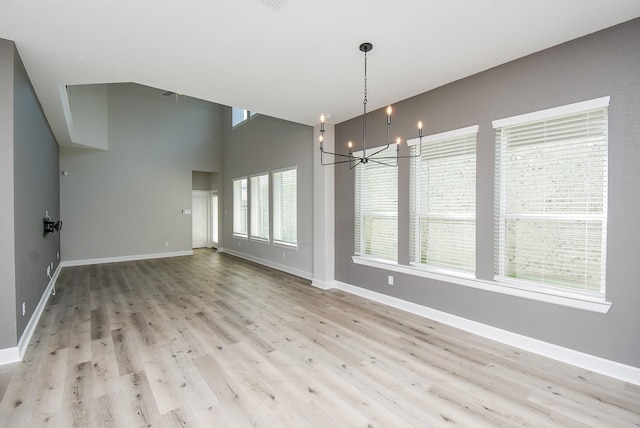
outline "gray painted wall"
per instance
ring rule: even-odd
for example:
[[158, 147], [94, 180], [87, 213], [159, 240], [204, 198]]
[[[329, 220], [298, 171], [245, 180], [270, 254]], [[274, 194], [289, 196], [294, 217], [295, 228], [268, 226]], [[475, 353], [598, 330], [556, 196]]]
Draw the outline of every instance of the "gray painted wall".
[[15, 295], [14, 197], [14, 146], [13, 142], [14, 126], [13, 96], [14, 90], [14, 59], [15, 43], [0, 38], [0, 202], [0, 260], [0, 292], [3, 297], [0, 301], [0, 349], [13, 347], [17, 345]]
[[222, 142], [221, 109], [219, 105], [187, 97], [177, 105], [174, 97], [162, 97], [163, 91], [135, 84], [111, 84], [108, 89], [108, 120], [109, 150], [99, 151], [71, 148], [60, 148], [60, 169], [69, 173], [61, 178], [61, 202], [64, 225], [62, 236], [62, 257], [64, 261], [142, 255], [191, 250], [191, 216], [182, 214], [181, 209], [191, 209], [192, 189], [192, 170], [222, 172]]
[[[425, 135], [451, 130], [474, 124], [480, 125], [477, 147], [477, 278], [493, 280], [493, 171], [494, 139], [492, 120], [605, 96], [612, 96], [609, 111], [609, 183], [607, 271], [607, 298], [614, 306], [604, 315], [401, 274], [394, 272], [395, 286], [387, 286], [387, 271], [353, 264], [353, 173], [347, 168], [336, 167], [335, 204], [336, 208], [335, 255], [336, 280], [345, 282], [529, 337], [640, 368], [640, 262], [640, 225], [637, 214], [640, 210], [640, 50], [640, 18], [626, 23], [523, 58], [395, 104], [393, 124], [394, 137], [410, 138], [416, 135], [416, 123], [421, 118], [425, 124]], [[408, 263], [409, 185], [408, 162], [403, 162], [399, 168], [399, 257], [401, 263]], [[357, 118], [336, 126], [336, 147], [342, 147], [350, 138], [357, 142], [361, 136], [361, 120]], [[384, 112], [373, 111], [368, 121], [367, 142], [374, 147], [373, 136], [384, 135]], [[374, 96], [375, 88], [370, 87], [370, 95]]]
[[201, 171], [192, 171], [192, 190], [205, 190], [210, 191], [217, 190], [218, 173], [205, 172]]
[[[55, 270], [58, 264], [57, 255], [60, 249], [60, 237], [58, 233], [43, 237], [43, 218], [47, 209], [52, 218], [59, 220], [58, 145], [49, 127], [19, 55], [12, 42], [0, 40], [0, 133], [0, 168], [2, 176], [0, 188], [2, 223], [0, 250], [1, 291], [3, 296], [0, 305], [0, 348], [15, 347], [50, 281], [45, 268], [53, 261]], [[22, 315], [22, 302], [25, 302], [26, 312]]]
[[[231, 129], [231, 108], [225, 108], [224, 121], [224, 146], [223, 211], [224, 226], [221, 234], [224, 240], [224, 248], [270, 263], [288, 267], [292, 271], [311, 278], [313, 269], [313, 188], [312, 152], [313, 148], [313, 128], [307, 126], [262, 115], [257, 115], [235, 128]], [[298, 209], [298, 250], [292, 250], [259, 242], [234, 238], [232, 231], [232, 215], [233, 199], [232, 182], [234, 178], [267, 172], [297, 165]]]
[[[46, 268], [52, 264], [54, 270], [59, 266], [60, 233], [56, 232], [43, 237], [43, 219], [47, 210], [52, 220], [60, 220], [60, 196], [58, 163], [59, 155], [58, 145], [43, 112], [19, 55], [16, 52], [14, 84], [14, 164], [15, 207], [16, 302], [17, 335], [20, 337], [45, 291], [50, 279], [46, 273]], [[26, 304], [26, 314], [22, 315], [22, 302]]]
[[108, 150], [108, 85], [100, 84], [92, 85], [73, 85], [68, 87], [69, 101], [71, 113], [71, 135], [73, 143], [91, 148]]

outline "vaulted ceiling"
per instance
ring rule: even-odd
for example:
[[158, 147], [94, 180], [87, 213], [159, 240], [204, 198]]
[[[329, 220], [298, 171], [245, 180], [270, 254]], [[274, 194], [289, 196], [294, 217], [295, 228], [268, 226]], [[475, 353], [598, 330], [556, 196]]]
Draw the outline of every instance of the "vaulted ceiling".
[[372, 0], [143, 0], [129, 1], [107, 0], [0, 0], [0, 37], [15, 41], [51, 126], [61, 144], [70, 143], [65, 85], [123, 82], [134, 82], [226, 105], [233, 105], [308, 125], [318, 124], [320, 112], [331, 114], [331, 122], [338, 123], [361, 113], [363, 91], [363, 57], [357, 46], [367, 40], [375, 46], [368, 59], [369, 110], [383, 106], [526, 55], [640, 16], [640, 0], [396, 0], [392, 1]]

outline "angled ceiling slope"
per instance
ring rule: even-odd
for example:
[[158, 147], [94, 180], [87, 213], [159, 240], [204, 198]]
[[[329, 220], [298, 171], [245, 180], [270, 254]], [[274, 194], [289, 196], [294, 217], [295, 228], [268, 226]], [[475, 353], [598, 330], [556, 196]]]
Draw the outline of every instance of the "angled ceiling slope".
[[288, 120], [315, 126], [321, 112], [330, 113], [335, 124], [360, 114], [362, 95], [362, 56], [357, 47], [365, 40], [375, 44], [369, 58], [369, 110], [384, 106], [506, 62], [640, 16], [640, 0], [526, 0], [454, 1], [418, 0], [375, 1], [367, 0], [310, 2], [301, 0], [193, 0], [180, 2], [96, 0], [91, 2], [32, 0], [3, 0], [0, 15], [0, 37], [15, 41], [51, 126], [60, 144], [73, 144], [72, 127], [79, 119], [71, 117], [66, 86], [118, 82], [134, 82], [222, 104], [238, 106]]

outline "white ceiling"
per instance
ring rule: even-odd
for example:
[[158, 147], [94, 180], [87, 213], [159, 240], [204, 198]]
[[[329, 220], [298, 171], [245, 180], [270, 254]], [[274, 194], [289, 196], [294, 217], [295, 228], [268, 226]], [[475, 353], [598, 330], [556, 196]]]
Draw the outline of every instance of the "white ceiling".
[[130, 0], [0, 0], [0, 38], [14, 40], [59, 143], [70, 143], [60, 88], [66, 85], [119, 82], [134, 82], [223, 104], [239, 106], [265, 114], [305, 124], [316, 125], [322, 112], [332, 114], [331, 122], [337, 123], [361, 114], [363, 91], [363, 55], [358, 49], [360, 42], [371, 41], [375, 47], [369, 55], [369, 110], [380, 107], [520, 57], [640, 16], [640, 0], [320, 0]]

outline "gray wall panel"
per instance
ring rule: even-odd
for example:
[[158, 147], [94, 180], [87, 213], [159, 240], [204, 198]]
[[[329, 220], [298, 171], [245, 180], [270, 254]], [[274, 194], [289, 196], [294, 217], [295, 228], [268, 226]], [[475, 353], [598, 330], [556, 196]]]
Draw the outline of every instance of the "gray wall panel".
[[61, 201], [65, 226], [62, 236], [62, 260], [77, 260], [141, 255], [191, 250], [191, 216], [182, 214], [181, 209], [191, 209], [192, 187], [192, 170], [220, 172], [222, 168], [222, 134], [219, 105], [187, 97], [176, 103], [175, 98], [162, 96], [162, 91], [135, 84], [112, 84], [108, 90], [108, 118], [109, 150], [101, 151], [67, 148], [61, 149], [60, 166], [70, 174], [61, 178]]
[[[18, 53], [16, 52], [14, 88], [14, 165], [15, 206], [16, 296], [16, 320], [18, 337], [20, 337], [40, 300], [50, 280], [46, 273], [47, 266], [53, 263], [52, 276], [59, 263], [58, 256], [60, 249], [60, 233], [56, 232], [43, 237], [43, 218], [47, 210], [52, 220], [60, 220], [60, 200], [58, 158], [58, 145], [49, 126]], [[22, 305], [24, 301], [27, 312], [22, 316]]]
[[[225, 248], [272, 263], [283, 265], [311, 276], [313, 269], [313, 192], [312, 153], [313, 145], [313, 131], [311, 127], [258, 114], [235, 128], [231, 129], [231, 109], [226, 107], [224, 118], [225, 127], [224, 180], [224, 227], [223, 236]], [[298, 249], [294, 251], [277, 246], [233, 238], [232, 227], [232, 211], [233, 203], [232, 180], [238, 177], [267, 172], [297, 165], [298, 209]]]
[[0, 291], [3, 297], [0, 301], [0, 349], [9, 348], [17, 345], [15, 299], [15, 268], [14, 223], [14, 146], [13, 142], [14, 124], [13, 99], [14, 85], [13, 81], [14, 71], [14, 59], [15, 43], [0, 38], [0, 219], [0, 280]]
[[[491, 281], [493, 273], [493, 155], [494, 137], [491, 120], [611, 95], [609, 134], [609, 206], [607, 276], [607, 299], [613, 303], [611, 310], [605, 315], [394, 273], [396, 286], [386, 286], [388, 271], [353, 265], [353, 173], [347, 168], [336, 167], [336, 280], [397, 297], [461, 317], [572, 349], [634, 366], [640, 367], [640, 315], [637, 308], [640, 301], [640, 263], [640, 228], [637, 214], [640, 210], [640, 124], [640, 19], [626, 23], [529, 56], [414, 97], [394, 105], [393, 131], [405, 139], [416, 135], [415, 124], [420, 119], [425, 121], [425, 136], [478, 123], [477, 210], [477, 277]], [[336, 147], [341, 147], [350, 139], [360, 142], [361, 120], [356, 118], [336, 126]], [[400, 245], [408, 247], [408, 186], [400, 186]], [[384, 112], [375, 110], [369, 119], [368, 141], [384, 132]], [[399, 166], [400, 182], [408, 184], [408, 163]], [[399, 261], [407, 262], [408, 252], [402, 248]]]

